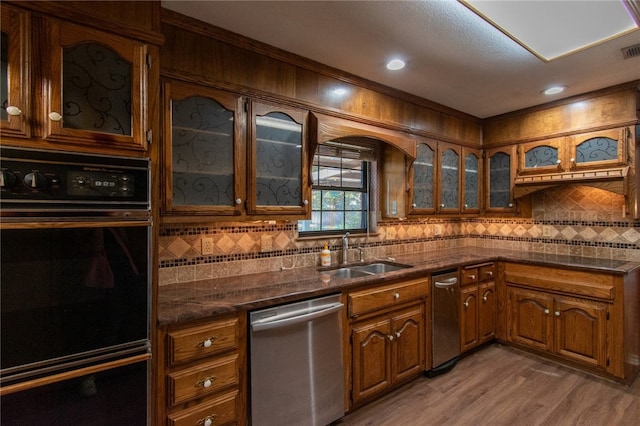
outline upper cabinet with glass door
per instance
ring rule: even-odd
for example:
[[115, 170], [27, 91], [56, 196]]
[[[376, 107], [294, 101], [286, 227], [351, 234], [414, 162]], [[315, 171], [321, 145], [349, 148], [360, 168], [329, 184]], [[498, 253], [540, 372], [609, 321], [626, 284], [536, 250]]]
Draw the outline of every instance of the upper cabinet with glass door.
[[103, 147], [143, 151], [147, 148], [147, 45], [133, 40], [79, 25], [47, 18], [46, 38], [49, 44], [43, 57], [44, 110], [42, 115], [43, 137], [49, 141], [59, 144], [89, 145], [93, 147]]
[[461, 147], [442, 143], [440, 145], [439, 178], [440, 183], [439, 188], [439, 203], [437, 211], [440, 213], [459, 213], [461, 205], [460, 167], [461, 157]]
[[515, 176], [516, 163], [515, 154], [515, 146], [509, 146], [497, 148], [489, 149], [485, 151], [485, 186], [486, 190], [485, 195], [485, 210], [489, 212], [515, 212], [515, 207], [513, 189], [513, 184]]
[[308, 183], [307, 124], [308, 112], [290, 107], [281, 106], [253, 101], [248, 104], [249, 117], [248, 140], [248, 184], [247, 213], [252, 214], [277, 215], [297, 215], [305, 218], [309, 214], [310, 187]]
[[242, 141], [242, 123], [244, 123], [244, 114], [241, 96], [200, 86], [173, 81], [166, 81], [163, 86], [165, 127], [164, 131], [163, 162], [164, 184], [163, 213], [167, 215], [197, 215], [201, 214], [214, 215], [238, 215], [242, 213], [245, 194], [244, 179], [245, 169], [244, 164], [245, 152]]
[[481, 200], [481, 172], [482, 170], [481, 155], [479, 150], [464, 148], [462, 152], [462, 180], [461, 185], [463, 196], [462, 212], [472, 214], [479, 213]]
[[562, 171], [563, 167], [567, 166], [568, 162], [564, 160], [566, 156], [566, 151], [564, 138], [555, 138], [542, 141], [522, 144], [518, 146], [518, 174], [552, 173], [553, 172]]
[[588, 169], [613, 167], [627, 164], [629, 144], [632, 134], [630, 128], [625, 127], [620, 128], [574, 135], [567, 138], [568, 153], [569, 157], [567, 170]]
[[413, 183], [410, 185], [411, 201], [409, 211], [410, 214], [425, 214], [434, 213], [436, 210], [435, 199], [436, 201], [436, 160], [438, 151], [437, 142], [422, 142], [417, 144], [416, 151], [416, 157], [413, 163], [410, 177]]
[[30, 40], [30, 15], [26, 12], [22, 12], [4, 4], [0, 4], [1, 36], [0, 100], [2, 103], [0, 111], [0, 127], [3, 139], [9, 136], [21, 138], [29, 137], [31, 132], [29, 122], [32, 116], [32, 111], [30, 105], [30, 100], [32, 96], [29, 91], [29, 70], [28, 63]]

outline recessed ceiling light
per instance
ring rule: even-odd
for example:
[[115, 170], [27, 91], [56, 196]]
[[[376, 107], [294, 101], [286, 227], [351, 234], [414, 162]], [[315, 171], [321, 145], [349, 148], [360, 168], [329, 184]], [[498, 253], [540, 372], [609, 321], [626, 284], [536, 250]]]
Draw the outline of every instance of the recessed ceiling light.
[[399, 59], [393, 59], [388, 62], [386, 66], [388, 70], [399, 70], [405, 67], [405, 63], [403, 60]]
[[542, 91], [543, 94], [546, 95], [551, 95], [558, 94], [564, 91], [567, 88], [564, 86], [552, 86]]

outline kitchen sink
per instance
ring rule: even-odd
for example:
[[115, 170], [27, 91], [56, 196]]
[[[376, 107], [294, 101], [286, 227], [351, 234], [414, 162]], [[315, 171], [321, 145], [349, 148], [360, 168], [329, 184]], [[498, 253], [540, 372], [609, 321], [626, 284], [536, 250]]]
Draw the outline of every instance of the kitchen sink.
[[327, 271], [331, 276], [342, 278], [355, 278], [373, 275], [383, 274], [389, 272], [395, 271], [412, 267], [413, 266], [390, 262], [376, 262], [374, 263], [349, 265]]

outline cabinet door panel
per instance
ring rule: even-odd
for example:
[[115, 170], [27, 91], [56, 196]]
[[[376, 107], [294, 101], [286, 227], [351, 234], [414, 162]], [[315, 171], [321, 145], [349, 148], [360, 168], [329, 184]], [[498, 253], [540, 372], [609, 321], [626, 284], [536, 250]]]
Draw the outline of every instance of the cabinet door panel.
[[387, 388], [391, 384], [390, 339], [390, 323], [389, 318], [364, 323], [353, 327], [352, 333], [353, 387], [353, 400], [354, 404]]
[[462, 176], [463, 202], [463, 212], [468, 213], [475, 213], [479, 211], [480, 207], [480, 196], [481, 168], [480, 153], [475, 151], [471, 152], [467, 149], [464, 149], [463, 170]]
[[394, 382], [398, 380], [402, 380], [409, 377], [413, 377], [417, 373], [424, 370], [424, 352], [425, 348], [424, 339], [424, 305], [420, 304], [415, 308], [393, 316], [391, 320], [392, 334], [394, 338], [392, 346], [392, 375]]
[[556, 297], [554, 305], [555, 327], [555, 351], [559, 354], [572, 360], [596, 366], [605, 367], [606, 361], [606, 347], [605, 343], [606, 327], [606, 304], [598, 302], [568, 298]]
[[552, 324], [553, 318], [551, 314], [552, 302], [550, 297], [544, 293], [531, 291], [512, 287], [508, 287], [508, 298], [509, 302], [507, 310], [507, 322], [510, 328], [509, 333], [508, 340], [530, 346], [542, 350], [551, 351], [553, 347], [552, 334]]
[[626, 164], [629, 141], [631, 136], [629, 129], [625, 128], [599, 131], [585, 134], [576, 135], [569, 138], [571, 162], [574, 169], [585, 169], [621, 165]]
[[412, 167], [413, 175], [413, 183], [411, 187], [413, 192], [412, 211], [416, 212], [433, 212], [435, 209], [435, 177], [436, 143], [421, 143], [417, 145], [417, 155]]
[[452, 147], [444, 145], [440, 153], [440, 199], [439, 212], [458, 212], [460, 208], [460, 149], [457, 147]]
[[494, 338], [496, 329], [497, 313], [497, 303], [495, 282], [487, 282], [479, 285], [478, 293], [479, 299], [478, 324], [478, 344], [481, 344]]
[[460, 295], [461, 300], [460, 311], [460, 348], [462, 352], [466, 351], [478, 345], [478, 289], [477, 285], [473, 285], [466, 287], [462, 287]]
[[515, 176], [515, 151], [514, 147], [507, 147], [486, 150], [485, 183], [485, 209], [488, 211], [501, 212], [514, 211], [513, 193], [512, 189]]

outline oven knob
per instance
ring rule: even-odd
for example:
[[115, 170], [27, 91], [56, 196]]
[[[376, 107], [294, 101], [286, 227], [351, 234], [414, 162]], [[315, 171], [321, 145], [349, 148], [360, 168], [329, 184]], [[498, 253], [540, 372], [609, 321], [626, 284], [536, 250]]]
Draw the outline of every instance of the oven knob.
[[0, 171], [0, 188], [9, 188], [13, 186], [16, 182], [16, 178], [14, 174], [11, 172], [7, 170], [4, 170]]
[[30, 188], [35, 189], [40, 189], [46, 186], [47, 182], [47, 178], [41, 173], [37, 171], [33, 171], [33, 172], [26, 174], [23, 179], [25, 185]]

